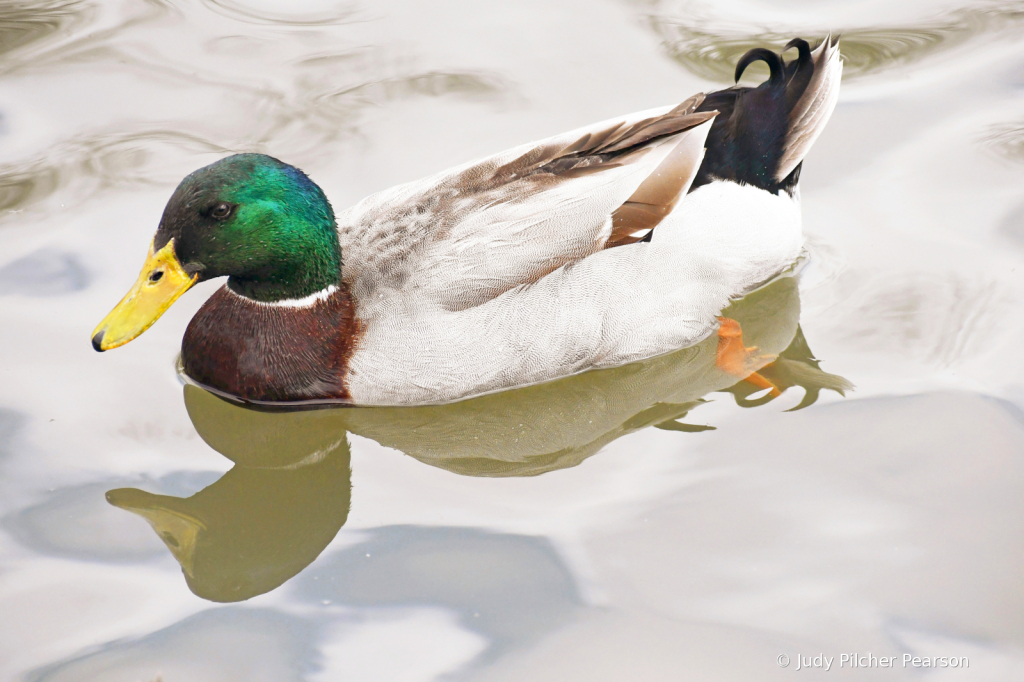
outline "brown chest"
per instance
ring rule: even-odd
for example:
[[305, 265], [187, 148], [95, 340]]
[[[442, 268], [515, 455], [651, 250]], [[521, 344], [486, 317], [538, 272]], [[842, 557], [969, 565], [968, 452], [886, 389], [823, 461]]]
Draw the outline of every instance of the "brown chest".
[[351, 297], [344, 285], [331, 295], [306, 306], [292, 306], [260, 303], [235, 294], [226, 286], [217, 291], [192, 319], [186, 331], [182, 346], [182, 362], [185, 373], [199, 383], [247, 401], [270, 401], [335, 400], [344, 401], [350, 398], [345, 383], [348, 361], [355, 346], [358, 328]]

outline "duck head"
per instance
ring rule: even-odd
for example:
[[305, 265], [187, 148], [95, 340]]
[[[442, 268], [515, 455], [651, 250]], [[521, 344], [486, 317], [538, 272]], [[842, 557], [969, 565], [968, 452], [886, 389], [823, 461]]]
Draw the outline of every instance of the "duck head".
[[228, 276], [228, 286], [239, 295], [261, 302], [301, 299], [341, 282], [341, 255], [333, 211], [323, 191], [299, 169], [262, 154], [237, 154], [193, 172], [180, 183], [169, 200], [139, 278], [130, 291], [95, 329], [92, 341], [96, 351], [105, 351], [128, 343], [149, 328], [184, 292], [200, 281]]

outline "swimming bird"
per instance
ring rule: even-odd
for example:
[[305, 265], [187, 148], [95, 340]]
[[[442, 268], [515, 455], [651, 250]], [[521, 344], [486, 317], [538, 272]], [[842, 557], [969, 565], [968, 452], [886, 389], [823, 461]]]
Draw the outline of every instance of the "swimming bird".
[[228, 280], [191, 319], [182, 342], [181, 367], [190, 380], [224, 397], [251, 403], [336, 403], [391, 405], [443, 403], [642, 359], [688, 347], [725, 328], [720, 362], [725, 370], [742, 373], [758, 349], [745, 347], [736, 327], [718, 317], [727, 304], [791, 268], [803, 250], [798, 185], [803, 160], [836, 106], [842, 69], [837, 42], [829, 36], [814, 49], [801, 38], [787, 44], [798, 56], [790, 61], [764, 47], [750, 50], [737, 63], [736, 81], [755, 60], [767, 63], [771, 77], [757, 87], [736, 87], [691, 97], [678, 105], [627, 115], [523, 146], [374, 194], [336, 216], [323, 191], [303, 171], [267, 155], [238, 153], [187, 175], [170, 197], [137, 284], [93, 332], [93, 347], [100, 352], [126, 344], [150, 327], [174, 301], [197, 282], [226, 276]]

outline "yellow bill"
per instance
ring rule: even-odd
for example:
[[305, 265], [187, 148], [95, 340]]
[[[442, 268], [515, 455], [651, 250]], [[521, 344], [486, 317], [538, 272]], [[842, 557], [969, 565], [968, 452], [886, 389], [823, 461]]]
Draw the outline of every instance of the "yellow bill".
[[108, 491], [106, 496], [109, 503], [115, 506], [139, 515], [149, 523], [177, 560], [186, 574], [193, 577], [196, 550], [200, 534], [207, 530], [207, 526], [200, 520], [185, 512], [168, 508], [163, 501], [176, 499], [147, 493], [136, 489], [124, 488]]
[[174, 240], [172, 239], [155, 254], [152, 247], [136, 283], [124, 298], [103, 320], [94, 331], [92, 341], [95, 350], [104, 351], [126, 344], [144, 332], [186, 291], [196, 282], [198, 275], [186, 273], [174, 252]]

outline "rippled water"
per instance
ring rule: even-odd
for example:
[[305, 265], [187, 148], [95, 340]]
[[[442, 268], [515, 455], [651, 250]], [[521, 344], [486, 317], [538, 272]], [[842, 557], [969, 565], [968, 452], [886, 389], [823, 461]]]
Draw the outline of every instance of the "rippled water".
[[[503, 4], [238, 0], [17, 0], [0, 4], [0, 350], [0, 675], [3, 679], [143, 682], [185, 680], [752, 680], [850, 676], [870, 679], [1024, 680], [1024, 502], [1024, 354], [1019, 352], [1024, 316], [1024, 5], [1004, 2], [530, 1]], [[715, 341], [637, 364], [447, 406], [256, 413], [180, 383], [174, 362], [186, 322], [218, 284], [199, 285], [142, 338], [112, 353], [94, 354], [88, 334], [134, 279], [169, 192], [183, 175], [232, 151], [265, 151], [306, 169], [340, 209], [373, 191], [511, 146], [622, 113], [669, 103], [726, 84], [743, 51], [829, 33], [841, 34], [846, 78], [834, 117], [804, 166], [803, 195], [809, 258], [802, 270], [738, 302], [728, 311], [762, 355], [762, 373], [786, 391], [777, 399], [715, 368]], [[843, 653], [901, 657], [893, 668], [838, 668]], [[968, 658], [968, 669], [904, 667], [902, 655]], [[832, 670], [798, 670], [798, 656], [833, 656]]]

